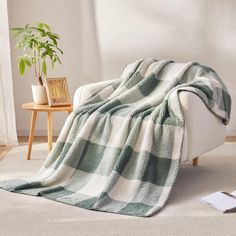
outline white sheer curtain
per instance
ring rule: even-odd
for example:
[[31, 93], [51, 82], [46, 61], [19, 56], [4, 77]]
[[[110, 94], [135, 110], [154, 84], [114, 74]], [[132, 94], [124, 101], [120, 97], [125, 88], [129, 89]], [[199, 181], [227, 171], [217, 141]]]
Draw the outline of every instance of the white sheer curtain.
[[7, 7], [7, 0], [0, 0], [0, 23], [1, 21], [0, 29], [0, 145], [12, 146], [17, 145], [18, 141], [17, 140], [15, 117], [14, 103], [13, 94], [12, 75], [11, 64], [10, 47], [9, 34], [9, 27]]

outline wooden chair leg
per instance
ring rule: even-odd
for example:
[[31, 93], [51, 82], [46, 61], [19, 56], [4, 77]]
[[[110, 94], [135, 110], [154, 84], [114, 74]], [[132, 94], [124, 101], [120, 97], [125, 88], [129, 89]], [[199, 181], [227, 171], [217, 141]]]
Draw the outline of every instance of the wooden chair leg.
[[198, 157], [194, 158], [192, 162], [193, 166], [198, 166]]

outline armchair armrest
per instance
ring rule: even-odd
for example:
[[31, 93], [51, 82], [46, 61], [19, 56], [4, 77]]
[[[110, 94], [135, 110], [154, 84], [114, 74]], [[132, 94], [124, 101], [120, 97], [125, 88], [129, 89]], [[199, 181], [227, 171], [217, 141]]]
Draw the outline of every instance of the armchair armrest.
[[184, 148], [185, 152], [181, 161], [190, 160], [224, 143], [225, 135], [225, 126], [220, 118], [216, 117], [213, 113], [209, 111], [207, 107], [197, 95], [193, 93], [185, 91], [181, 91], [179, 95], [181, 104], [185, 119], [185, 127]]
[[75, 92], [73, 99], [73, 110], [74, 110], [85, 103], [87, 101], [94, 95], [100, 91], [101, 89], [110, 84], [115, 80], [108, 80], [104, 81], [101, 81], [96, 83], [92, 83], [80, 86], [80, 88], [79, 86]]

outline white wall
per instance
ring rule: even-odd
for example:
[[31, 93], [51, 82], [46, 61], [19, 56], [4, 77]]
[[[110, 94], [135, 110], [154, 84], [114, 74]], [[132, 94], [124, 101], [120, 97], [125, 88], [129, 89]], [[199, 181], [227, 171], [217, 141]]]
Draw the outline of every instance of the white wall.
[[[68, 1], [64, 0], [8, 0], [9, 18], [10, 27], [22, 26], [28, 23], [37, 22], [41, 21], [49, 24], [53, 27], [55, 31], [61, 35], [60, 45], [64, 52], [62, 60], [63, 66], [58, 65], [54, 71], [49, 70], [48, 77], [57, 77], [66, 76], [68, 80], [68, 84], [71, 97], [73, 97], [74, 91], [79, 85], [99, 80], [100, 70], [98, 50], [96, 36], [96, 32], [94, 29], [94, 14], [93, 1], [73, 0]], [[30, 122], [30, 112], [24, 110], [20, 107], [23, 103], [32, 101], [31, 88], [31, 84], [35, 83], [33, 71], [29, 71], [24, 78], [20, 78], [15, 59], [18, 53], [14, 51], [14, 47], [16, 40], [12, 38], [11, 42], [12, 54], [13, 78], [16, 113], [17, 127], [18, 135], [27, 135]], [[64, 123], [67, 113], [54, 113], [53, 126], [54, 134], [58, 133]], [[46, 114], [41, 113], [37, 119], [36, 134], [41, 135], [46, 135]]]
[[[101, 80], [99, 76], [100, 68], [99, 51], [97, 47], [93, 15], [93, 1], [95, 4], [96, 20], [102, 60], [102, 79], [110, 79], [119, 76], [124, 65], [138, 58], [149, 57], [172, 59], [178, 61], [196, 61], [213, 67], [225, 82], [233, 98], [232, 118], [228, 128], [228, 133], [236, 134], [236, 87], [235, 79], [236, 69], [236, 1], [232, 0], [221, 1], [217, 0], [180, 0], [176, 1], [154, 0], [63, 0], [9, 0], [10, 26], [22, 25], [28, 22], [43, 21], [52, 25], [61, 36], [61, 46], [65, 52], [63, 59], [63, 66], [58, 66], [55, 71], [50, 72], [49, 76], [67, 76], [71, 95], [80, 84]], [[31, 101], [30, 85], [33, 81], [33, 73], [28, 73], [25, 79], [20, 78], [14, 58], [16, 54], [12, 52], [15, 101], [18, 133], [26, 135], [30, 120], [29, 112], [23, 111], [20, 106], [23, 102]], [[58, 113], [54, 121], [54, 129], [60, 129], [66, 116]], [[41, 134], [40, 129], [44, 130], [46, 126], [46, 117], [40, 117], [37, 128]], [[12, 47], [16, 41], [12, 40]]]
[[196, 61], [210, 66], [215, 69], [226, 84], [233, 98], [232, 116], [231, 121], [228, 127], [227, 133], [236, 135], [236, 84], [235, 80], [236, 72], [236, 1], [232, 0], [226, 0], [222, 1], [216, 0], [180, 0], [176, 1], [156, 0], [97, 0], [96, 4], [99, 39], [101, 47], [101, 53], [103, 60], [103, 77], [108, 78], [117, 77], [126, 63], [136, 60], [138, 58], [153, 57], [159, 59], [171, 59], [182, 62], [189, 61]]

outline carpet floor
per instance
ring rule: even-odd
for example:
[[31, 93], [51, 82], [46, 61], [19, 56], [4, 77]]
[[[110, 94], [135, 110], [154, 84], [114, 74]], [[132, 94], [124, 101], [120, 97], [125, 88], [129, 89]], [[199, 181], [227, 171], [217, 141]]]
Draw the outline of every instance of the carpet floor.
[[[236, 143], [225, 143], [224, 145], [200, 157], [198, 167], [193, 167], [190, 162], [182, 164], [177, 179], [176, 183], [166, 206], [160, 213], [150, 218], [142, 218], [92, 211], [79, 208], [48, 200], [40, 197], [35, 197], [8, 192], [0, 189], [0, 236], [17, 235], [64, 235], [98, 236], [111, 235], [134, 236], [157, 235], [172, 235], [176, 236], [181, 235], [236, 235], [236, 213], [227, 214], [223, 214], [219, 211], [204, 204], [199, 201], [201, 197], [216, 191], [226, 191], [230, 192], [236, 189]], [[47, 144], [34, 144], [30, 161], [26, 161], [27, 146], [23, 145], [12, 149], [0, 162], [0, 180], [29, 176], [35, 174], [47, 156]]]

